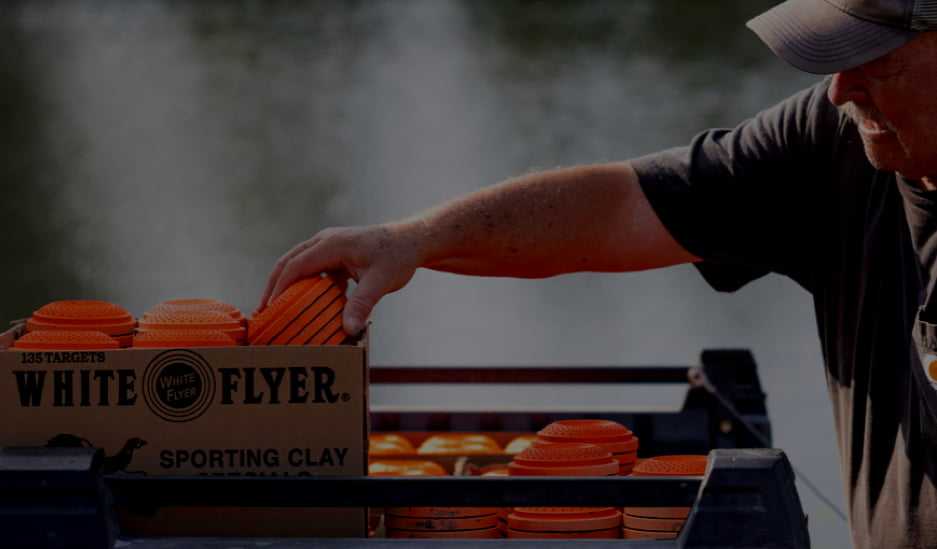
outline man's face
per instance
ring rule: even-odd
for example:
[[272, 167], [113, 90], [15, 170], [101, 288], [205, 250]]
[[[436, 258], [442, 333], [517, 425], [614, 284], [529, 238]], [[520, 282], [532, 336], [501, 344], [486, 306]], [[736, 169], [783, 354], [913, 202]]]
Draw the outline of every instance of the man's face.
[[830, 101], [842, 108], [857, 124], [868, 158], [877, 169], [895, 171], [910, 179], [937, 183], [937, 31], [928, 31], [882, 57], [853, 69], [834, 75], [828, 94]]

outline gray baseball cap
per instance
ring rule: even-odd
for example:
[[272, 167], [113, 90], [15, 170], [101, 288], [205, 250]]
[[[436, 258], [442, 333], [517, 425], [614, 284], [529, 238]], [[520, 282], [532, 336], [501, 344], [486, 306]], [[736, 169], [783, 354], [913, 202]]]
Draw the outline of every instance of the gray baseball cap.
[[810, 73], [829, 74], [845, 71], [877, 58], [906, 43], [925, 30], [937, 30], [937, 0], [787, 0], [747, 22], [747, 26], [757, 34], [774, 53], [796, 68]]

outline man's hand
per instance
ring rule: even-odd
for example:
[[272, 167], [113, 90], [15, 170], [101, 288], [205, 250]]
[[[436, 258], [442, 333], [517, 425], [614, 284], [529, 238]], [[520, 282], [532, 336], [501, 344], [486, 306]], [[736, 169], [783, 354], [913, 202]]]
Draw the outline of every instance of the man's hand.
[[269, 278], [260, 303], [261, 310], [295, 281], [328, 272], [344, 285], [350, 277], [358, 283], [349, 298], [343, 313], [343, 323], [346, 333], [354, 335], [359, 333], [377, 302], [385, 295], [401, 288], [408, 283], [420, 265], [420, 254], [415, 235], [420, 227], [418, 222], [396, 224], [326, 229], [294, 247], [277, 262]]

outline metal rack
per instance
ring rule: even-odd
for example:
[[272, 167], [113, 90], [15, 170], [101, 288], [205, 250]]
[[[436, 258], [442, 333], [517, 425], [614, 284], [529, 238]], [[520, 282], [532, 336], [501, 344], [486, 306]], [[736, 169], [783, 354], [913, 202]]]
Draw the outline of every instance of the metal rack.
[[[541, 367], [373, 367], [370, 373], [371, 385], [480, 383], [504, 385], [543, 384], [670, 384], [689, 385], [681, 408], [673, 411], [635, 411], [627, 409], [588, 413], [589, 418], [613, 420], [627, 426], [641, 440], [639, 454], [643, 456], [674, 454], [704, 454], [715, 448], [750, 448], [770, 446], [771, 428], [754, 358], [748, 350], [703, 350], [698, 366], [625, 366], [603, 367], [565, 366]], [[380, 411], [371, 408], [371, 432], [390, 431], [535, 431], [553, 421], [583, 417], [581, 412], [489, 410], [475, 412], [440, 409], [428, 412], [406, 410]]]

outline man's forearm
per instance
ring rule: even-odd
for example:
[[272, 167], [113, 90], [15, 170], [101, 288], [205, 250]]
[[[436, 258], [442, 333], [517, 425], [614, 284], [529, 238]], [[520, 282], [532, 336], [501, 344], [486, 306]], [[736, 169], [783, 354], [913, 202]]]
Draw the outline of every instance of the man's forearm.
[[658, 267], [696, 260], [670, 237], [647, 202], [630, 165], [619, 163], [558, 169], [524, 175], [453, 200], [405, 221], [400, 228], [417, 233], [424, 246], [422, 266], [430, 269], [474, 275], [536, 278], [577, 271], [626, 271]]
[[537, 278], [578, 271], [630, 271], [665, 266], [697, 260], [671, 238], [646, 199], [629, 164], [621, 163], [560, 169], [526, 175], [474, 192], [402, 221], [365, 227], [341, 227], [325, 229], [295, 246], [279, 259], [271, 274], [260, 303], [261, 309], [296, 280], [329, 271], [358, 282], [347, 303], [342, 316], [347, 333], [357, 334], [381, 297], [406, 285], [419, 267], [464, 274]]

